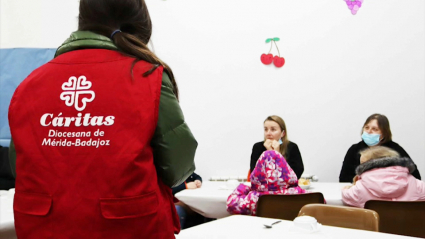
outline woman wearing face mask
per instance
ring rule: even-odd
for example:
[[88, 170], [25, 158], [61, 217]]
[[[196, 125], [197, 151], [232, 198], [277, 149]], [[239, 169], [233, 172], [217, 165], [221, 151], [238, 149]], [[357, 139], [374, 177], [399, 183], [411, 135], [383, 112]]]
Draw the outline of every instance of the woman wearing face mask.
[[[400, 157], [405, 157], [410, 158], [406, 151], [398, 144], [392, 141], [392, 136], [390, 127], [388, 119], [386, 116], [379, 114], [374, 114], [369, 116], [364, 124], [362, 131], [362, 140], [358, 143], [351, 146], [348, 151], [344, 159], [343, 165], [340, 173], [339, 180], [341, 182], [351, 182], [355, 175], [355, 170], [358, 165], [360, 165], [360, 152], [368, 148], [376, 146], [384, 146], [388, 148], [392, 149], [399, 153]], [[420, 181], [421, 177], [416, 165], [414, 165], [415, 169], [411, 174]]]
[[251, 157], [250, 168], [250, 172], [252, 172], [256, 165], [257, 161], [264, 151], [269, 150], [273, 150], [277, 151], [282, 155], [283, 155], [289, 165], [297, 175], [297, 178], [300, 178], [304, 170], [302, 159], [298, 146], [294, 143], [288, 140], [287, 132], [285, 122], [281, 117], [273, 115], [266, 118], [264, 122], [264, 141], [259, 142], [254, 144], [252, 151]]

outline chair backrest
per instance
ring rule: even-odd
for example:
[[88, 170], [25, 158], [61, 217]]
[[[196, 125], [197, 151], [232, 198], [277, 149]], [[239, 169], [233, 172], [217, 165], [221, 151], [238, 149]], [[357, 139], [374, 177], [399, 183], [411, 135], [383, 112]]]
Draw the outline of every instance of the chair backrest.
[[322, 204], [308, 204], [301, 208], [299, 212], [298, 216], [302, 216], [306, 215], [311, 216], [316, 218], [318, 222], [324, 225], [357, 229], [373, 231], [379, 231], [379, 217], [378, 213], [372, 210], [367, 209], [350, 207], [342, 206], [337, 206]]
[[306, 193], [304, 194], [278, 195], [264, 195], [260, 196], [257, 204], [256, 215], [261, 217], [278, 218], [278, 219], [291, 220], [298, 216], [298, 212], [304, 205], [314, 203], [324, 203], [324, 198], [322, 193]]
[[397, 234], [402, 235], [420, 237], [425, 238], [425, 201], [387, 201], [371, 200], [366, 202], [365, 208], [373, 210], [377, 212], [380, 216], [380, 223], [379, 227], [381, 232]]

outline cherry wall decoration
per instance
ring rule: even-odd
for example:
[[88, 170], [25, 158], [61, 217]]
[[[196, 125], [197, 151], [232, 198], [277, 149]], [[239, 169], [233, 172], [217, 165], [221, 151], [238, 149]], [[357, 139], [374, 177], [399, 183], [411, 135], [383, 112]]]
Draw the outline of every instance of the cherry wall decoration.
[[[277, 45], [276, 42], [280, 40], [280, 39], [276, 37], [274, 38], [268, 38], [266, 41], [266, 43], [270, 43], [271, 45], [269, 52], [266, 55], [265, 53], [261, 55], [261, 62], [266, 65], [268, 65], [272, 63], [277, 67], [282, 67], [285, 63], [285, 59], [282, 57], [280, 57], [280, 53]], [[272, 49], [273, 45], [273, 42], [276, 47], [278, 54], [279, 55], [272, 56], [274, 55], [270, 53]]]
[[353, 15], [355, 15], [359, 9], [362, 5], [364, 0], [342, 0], [346, 2], [347, 6]]

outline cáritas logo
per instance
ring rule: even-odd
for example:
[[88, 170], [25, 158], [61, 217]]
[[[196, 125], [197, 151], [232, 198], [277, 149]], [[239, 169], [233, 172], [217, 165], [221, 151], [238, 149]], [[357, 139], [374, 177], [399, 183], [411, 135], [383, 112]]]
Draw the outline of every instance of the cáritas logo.
[[[92, 83], [86, 79], [83, 75], [79, 77], [71, 76], [67, 82], [62, 83], [62, 89], [63, 91], [60, 96], [60, 99], [65, 101], [66, 106], [70, 107], [74, 106], [77, 111], [83, 111], [86, 107], [88, 102], [92, 102], [95, 97], [95, 92], [92, 90], [90, 90]], [[73, 125], [77, 127], [84, 126], [110, 126], [114, 124], [115, 116], [93, 116], [89, 113], [84, 114], [80, 112], [75, 116], [63, 116], [61, 111], [60, 113], [56, 115], [53, 113], [46, 113], [41, 116], [40, 120], [40, 124], [45, 127], [49, 126], [58, 127], [69, 127]]]
[[[94, 91], [90, 90], [92, 83], [86, 79], [83, 75], [79, 77], [71, 76], [68, 81], [62, 84], [62, 90], [65, 90], [60, 94], [60, 99], [65, 101], [65, 104], [70, 107], [74, 105], [75, 109], [78, 111], [83, 111], [86, 107], [88, 102], [92, 102], [95, 97]], [[79, 103], [81, 99], [81, 106]]]

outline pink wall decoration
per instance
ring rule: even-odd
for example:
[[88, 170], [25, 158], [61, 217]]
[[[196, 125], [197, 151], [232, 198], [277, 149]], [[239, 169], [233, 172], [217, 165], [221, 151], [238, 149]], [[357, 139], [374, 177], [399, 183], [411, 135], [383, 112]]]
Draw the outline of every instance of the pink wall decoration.
[[344, 0], [346, 3], [349, 9], [353, 15], [355, 15], [362, 5], [364, 0]]

